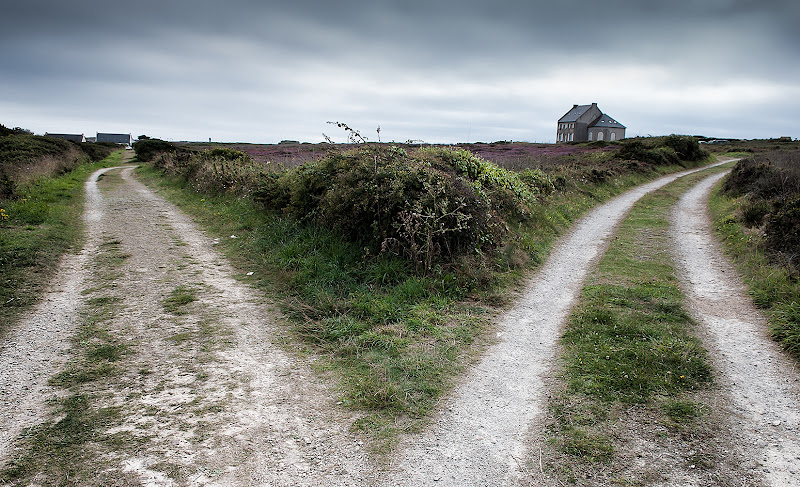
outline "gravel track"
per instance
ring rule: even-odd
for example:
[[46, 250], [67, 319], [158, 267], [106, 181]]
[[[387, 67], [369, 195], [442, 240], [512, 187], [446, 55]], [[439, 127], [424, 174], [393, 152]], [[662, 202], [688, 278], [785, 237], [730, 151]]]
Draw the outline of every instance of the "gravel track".
[[[81, 392], [93, 397], [93, 408], [120, 408], [122, 415], [111, 429], [102, 432], [118, 441], [89, 444], [91, 460], [80, 469], [89, 474], [83, 485], [267, 485], [271, 486], [364, 485], [373, 467], [360, 439], [347, 431], [354, 418], [331, 403], [333, 396], [307, 362], [277, 346], [283, 332], [276, 324], [277, 315], [258, 293], [233, 278], [234, 271], [213, 247], [216, 242], [203, 235], [174, 207], [134, 179], [130, 166], [94, 172], [87, 184], [86, 220], [90, 242], [79, 256], [67, 258], [53, 290], [43, 300], [40, 307], [14, 331], [0, 358], [3, 404], [4, 454], [22, 427], [49, 419], [44, 400], [58, 392], [43, 385], [58, 369], [82, 313], [91, 312], [90, 298], [116, 298], [114, 316], [100, 325], [132, 351], [115, 365], [119, 372], [105, 380], [81, 385]], [[161, 303], [180, 285], [194, 289], [197, 299], [177, 314], [166, 311]], [[31, 345], [21, 353], [13, 353], [24, 343]]]
[[705, 179], [682, 197], [673, 213], [672, 233], [675, 241], [675, 254], [684, 289], [693, 315], [704, 326], [706, 347], [711, 351], [719, 374], [717, 380], [724, 396], [719, 405], [726, 413], [752, 468], [770, 486], [800, 486], [800, 384], [796, 362], [789, 358], [768, 335], [768, 322], [754, 306], [730, 261], [726, 258], [713, 234], [706, 202], [712, 188], [726, 173], [722, 173]]
[[[87, 246], [78, 254], [65, 257], [56, 280], [38, 306], [9, 333], [0, 354], [0, 462], [12, 454], [19, 432], [48, 418], [46, 400], [61, 393], [46, 382], [62, 366], [87, 299], [109, 293], [121, 299], [118, 312], [106, 326], [135, 350], [120, 366], [124, 369], [109, 387], [90, 391], [102, 407], [123, 406], [124, 416], [109, 434], [129, 434], [132, 447], [113, 450], [97, 445], [95, 468], [105, 476], [96, 485], [112, 482], [121, 485], [380, 485], [395, 486], [518, 485], [532, 482], [523, 465], [534, 456], [528, 450], [546, 406], [546, 386], [562, 327], [592, 266], [602, 256], [617, 226], [640, 197], [698, 169], [664, 177], [627, 192], [588, 213], [556, 247], [542, 269], [528, 282], [515, 305], [498, 322], [497, 342], [461, 382], [423, 433], [404, 437], [385, 471], [378, 474], [360, 439], [347, 430], [354, 417], [331, 404], [332, 394], [305, 362], [277, 345], [282, 333], [268, 302], [232, 276], [235, 272], [214, 248], [215, 242], [197, 231], [190, 220], [131, 176], [133, 167], [98, 170], [86, 184]], [[766, 335], [766, 326], [713, 239], [705, 210], [705, 197], [720, 175], [705, 180], [684, 196], [674, 214], [675, 253], [694, 315], [707, 327], [706, 343], [717, 360], [726, 404], [741, 444], [750, 445], [748, 459], [770, 486], [800, 485], [800, 403], [796, 368]], [[104, 242], [117, 242], [125, 257], [113, 287], [97, 292]], [[181, 317], [166, 312], [160, 303], [180, 284], [195, 288], [199, 298]]]
[[384, 485], [413, 486], [514, 485], [532, 480], [523, 467], [529, 457], [526, 446], [535, 432], [532, 427], [542, 416], [546, 407], [545, 382], [550, 371], [563, 324], [580, 292], [585, 278], [596, 261], [602, 256], [617, 226], [641, 197], [683, 176], [705, 169], [701, 168], [666, 176], [633, 189], [596, 208], [578, 222], [571, 233], [557, 245], [541, 270], [529, 281], [516, 304], [499, 320], [497, 337], [500, 342], [491, 347], [442, 407], [432, 426], [419, 435], [410, 435], [402, 441], [401, 448], [392, 461]]

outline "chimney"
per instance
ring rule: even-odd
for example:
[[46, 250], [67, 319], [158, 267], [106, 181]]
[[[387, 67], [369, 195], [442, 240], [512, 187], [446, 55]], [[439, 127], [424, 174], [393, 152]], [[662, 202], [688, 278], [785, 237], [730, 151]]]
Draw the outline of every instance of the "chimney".
[[592, 103], [592, 107], [596, 107], [595, 108], [597, 107], [597, 103], [595, 102], [596, 103]]
[[573, 108], [577, 108], [578, 106], [579, 105], [575, 104], [574, 103]]

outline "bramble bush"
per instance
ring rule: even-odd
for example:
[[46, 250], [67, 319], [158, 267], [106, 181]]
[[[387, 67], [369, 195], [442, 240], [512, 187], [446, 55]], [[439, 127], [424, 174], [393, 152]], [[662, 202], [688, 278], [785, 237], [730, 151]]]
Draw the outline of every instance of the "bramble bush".
[[265, 166], [254, 162], [250, 156], [241, 151], [224, 148], [216, 148], [200, 152], [194, 152], [173, 146], [170, 151], [158, 153], [154, 157], [153, 161], [154, 166], [170, 174], [178, 175], [189, 183], [194, 190], [211, 194], [233, 193], [239, 195], [244, 195], [253, 191], [267, 170]]
[[504, 170], [461, 149], [429, 147], [409, 151], [391, 146], [366, 145], [349, 151], [331, 152], [324, 158], [285, 172], [264, 177], [254, 196], [267, 208], [340, 231], [350, 239], [361, 243], [372, 253], [388, 252], [404, 256], [422, 272], [428, 272], [437, 264], [451, 262], [458, 256], [484, 252], [497, 248], [508, 230], [508, 222], [526, 219], [539, 195], [553, 191], [553, 185], [542, 171], [529, 171], [519, 174]]
[[[166, 151], [154, 156], [154, 165], [189, 182], [194, 189], [211, 193], [229, 192], [252, 196], [267, 210], [290, 216], [299, 221], [332, 229], [366, 249], [368, 255], [395, 254], [403, 257], [422, 273], [427, 273], [440, 265], [451, 265], [466, 256], [479, 256], [505, 246], [510, 226], [528, 221], [535, 206], [551, 192], [564, 190], [569, 182], [558, 171], [553, 181], [541, 169], [506, 170], [461, 148], [445, 147], [400, 147], [393, 145], [371, 143], [345, 125], [345, 130], [356, 133], [362, 142], [342, 150], [329, 150], [324, 156], [294, 168], [276, 171], [236, 150], [217, 148], [201, 152], [193, 152], [169, 144]], [[631, 163], [642, 171], [653, 165], [688, 164], [696, 161], [679, 159], [707, 157], [692, 137], [671, 136], [652, 140], [623, 143], [616, 165], [606, 161], [613, 156], [597, 155], [607, 163], [576, 168], [584, 182], [599, 183], [626, 171]], [[155, 149], [167, 143], [150, 139], [135, 143], [136, 151]]]

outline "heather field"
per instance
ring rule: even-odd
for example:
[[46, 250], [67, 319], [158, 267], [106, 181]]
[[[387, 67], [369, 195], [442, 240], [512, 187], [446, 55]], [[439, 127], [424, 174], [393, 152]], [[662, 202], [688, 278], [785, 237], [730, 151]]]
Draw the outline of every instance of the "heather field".
[[[587, 154], [608, 152], [617, 149], [618, 145], [609, 143], [573, 145], [569, 144], [551, 144], [499, 141], [490, 143], [462, 143], [450, 146], [465, 149], [477, 156], [507, 169], [518, 170], [568, 164], [580, 164]], [[358, 144], [301, 143], [287, 142], [278, 144], [212, 143], [188, 143], [182, 145], [195, 151], [201, 151], [222, 147], [237, 150], [245, 153], [257, 163], [266, 163], [278, 170], [285, 168], [291, 168], [325, 156], [332, 150], [346, 150], [358, 147]], [[407, 150], [421, 145], [401, 143], [393, 144], [386, 143], [381, 145], [400, 147]]]

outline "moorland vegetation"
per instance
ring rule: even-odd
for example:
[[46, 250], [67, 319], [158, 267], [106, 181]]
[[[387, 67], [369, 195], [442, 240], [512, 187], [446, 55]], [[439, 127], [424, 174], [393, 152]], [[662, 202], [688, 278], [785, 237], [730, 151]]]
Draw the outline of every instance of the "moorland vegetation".
[[[141, 171], [217, 235], [236, 235], [238, 239], [223, 239], [233, 262], [253, 271], [260, 283], [273, 291], [299, 340], [324, 357], [341, 384], [342, 403], [365, 412], [358, 425], [390, 440], [394, 432], [417, 427], [459, 374], [490, 340], [492, 315], [509, 302], [510, 291], [526, 272], [543, 261], [556, 238], [588, 208], [632, 186], [669, 171], [700, 165], [709, 158], [690, 137], [671, 136], [614, 143], [549, 146], [501, 142], [480, 145], [511, 156], [485, 160], [463, 147], [402, 144], [351, 144], [342, 150], [334, 146], [305, 163], [291, 167], [254, 159], [243, 151], [223, 146], [202, 150], [174, 145], [159, 153], [148, 150], [163, 141], [143, 140], [133, 147], [153, 164]], [[531, 154], [560, 147], [543, 158]]]

